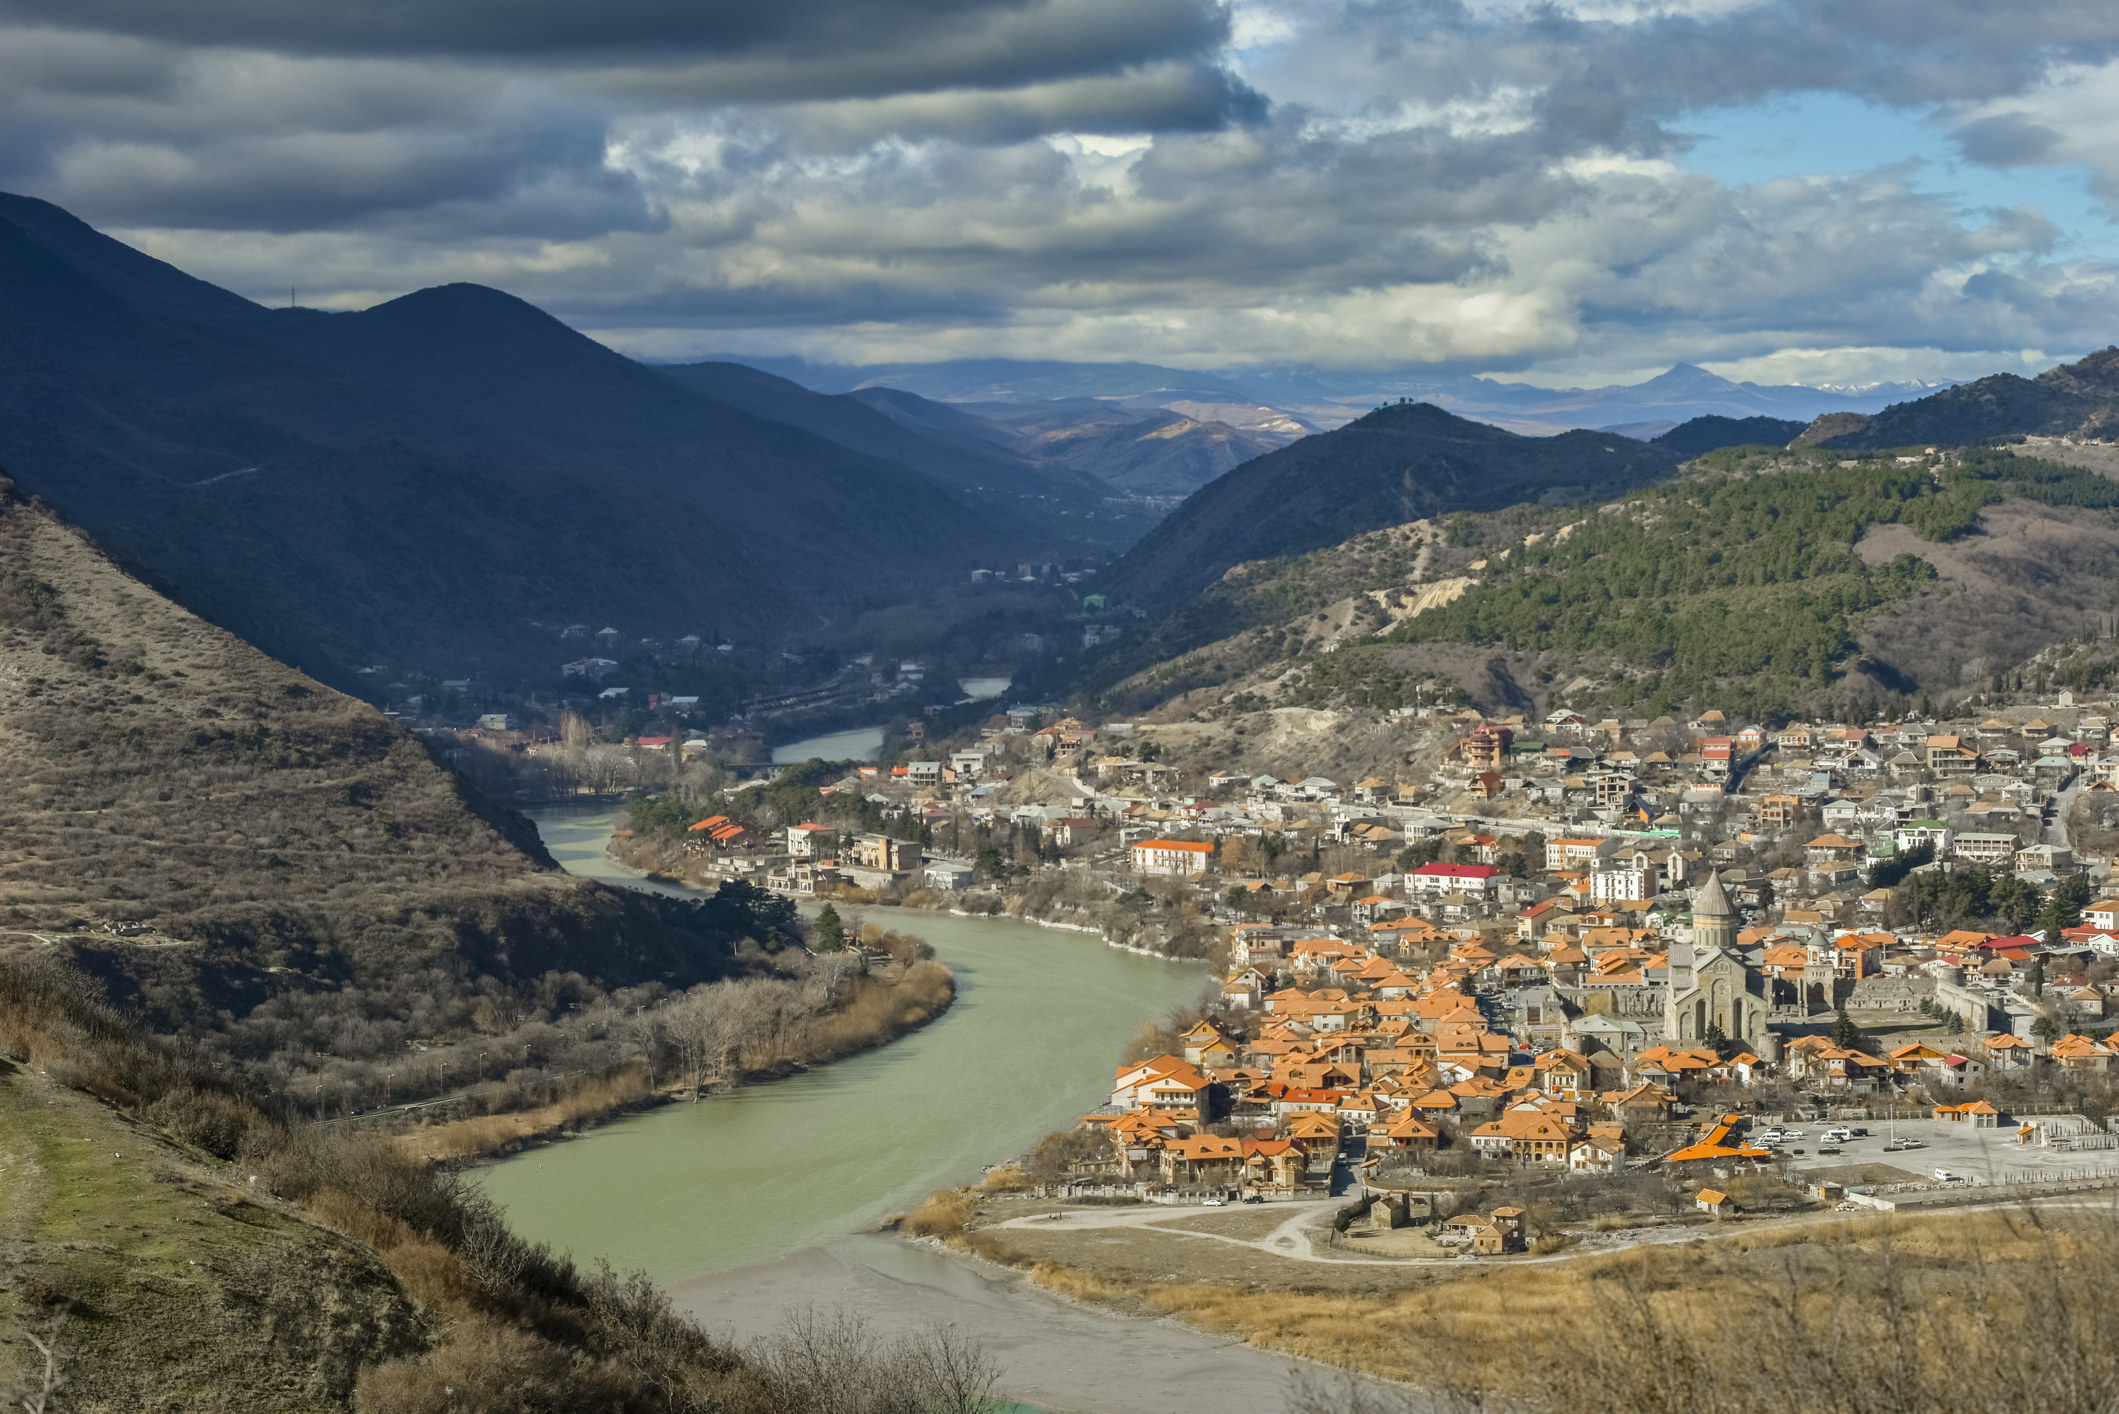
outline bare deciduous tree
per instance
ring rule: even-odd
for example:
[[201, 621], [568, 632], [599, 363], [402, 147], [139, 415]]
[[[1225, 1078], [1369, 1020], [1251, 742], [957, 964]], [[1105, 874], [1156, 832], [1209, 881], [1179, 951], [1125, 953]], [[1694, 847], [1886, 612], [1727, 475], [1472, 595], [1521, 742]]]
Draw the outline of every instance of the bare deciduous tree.
[[4, 1392], [10, 1405], [18, 1405], [23, 1414], [56, 1414], [55, 1395], [68, 1383], [63, 1368], [63, 1354], [60, 1338], [67, 1311], [63, 1308], [53, 1316], [45, 1336], [24, 1331], [23, 1338], [35, 1351], [42, 1363], [42, 1371], [33, 1373], [27, 1381], [13, 1385]]

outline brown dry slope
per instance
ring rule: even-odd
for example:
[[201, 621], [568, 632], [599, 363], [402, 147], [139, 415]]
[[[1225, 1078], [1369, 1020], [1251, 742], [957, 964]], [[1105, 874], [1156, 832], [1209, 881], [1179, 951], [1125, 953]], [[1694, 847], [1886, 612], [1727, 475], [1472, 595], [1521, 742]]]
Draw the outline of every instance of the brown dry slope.
[[525, 821], [469, 797], [417, 740], [365, 704], [327, 689], [170, 603], [116, 567], [83, 536], [0, 481], [0, 931], [0, 948], [59, 948], [157, 1029], [194, 1035], [222, 1062], [264, 1073], [290, 1056], [401, 1057], [409, 1041], [491, 1034], [556, 1014], [615, 985], [709, 981], [727, 968], [726, 929], [697, 910], [567, 877], [553, 867]]
[[1864, 625], [1860, 643], [1870, 659], [1891, 665], [1929, 691], [1982, 686], [1991, 675], [2012, 669], [2036, 649], [2086, 630], [2119, 606], [2119, 525], [2107, 511], [2050, 506], [2012, 497], [1981, 511], [1979, 534], [1941, 544], [1922, 540], [1903, 524], [1872, 525], [1856, 548], [1870, 566], [1883, 565], [1902, 553], [1916, 554], [1934, 566], [1947, 587], [1943, 592], [1924, 594], [1883, 610]]

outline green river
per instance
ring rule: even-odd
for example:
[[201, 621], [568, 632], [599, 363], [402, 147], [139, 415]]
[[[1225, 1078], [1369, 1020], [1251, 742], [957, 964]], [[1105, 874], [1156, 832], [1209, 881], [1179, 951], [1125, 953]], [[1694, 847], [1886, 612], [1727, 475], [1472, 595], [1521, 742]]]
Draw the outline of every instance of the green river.
[[[958, 977], [958, 1001], [934, 1024], [872, 1052], [795, 1077], [622, 1119], [484, 1168], [480, 1179], [521, 1233], [584, 1260], [648, 1270], [705, 1327], [739, 1339], [762, 1334], [802, 1307], [853, 1309], [886, 1335], [947, 1324], [972, 1333], [999, 1359], [1007, 1392], [1040, 1408], [1123, 1414], [1200, 1414], [1286, 1407], [1287, 1362], [1171, 1323], [1128, 1320], [1058, 1300], [1017, 1275], [875, 1233], [883, 1215], [912, 1206], [934, 1189], [977, 1179], [984, 1166], [1015, 1156], [1101, 1100], [1124, 1042], [1139, 1025], [1199, 995], [1200, 969], [1126, 953], [1085, 934], [1009, 921], [872, 909], [865, 916], [926, 937]], [[549, 848], [568, 870], [662, 893], [683, 889], [634, 877], [606, 857], [613, 811], [532, 811]]]

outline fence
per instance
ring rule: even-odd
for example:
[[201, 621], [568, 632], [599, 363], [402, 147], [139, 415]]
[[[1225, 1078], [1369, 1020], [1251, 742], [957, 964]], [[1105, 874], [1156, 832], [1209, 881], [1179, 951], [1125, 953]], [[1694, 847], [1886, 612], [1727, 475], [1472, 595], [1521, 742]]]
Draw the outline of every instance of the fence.
[[1963, 1181], [1944, 1186], [1908, 1183], [1856, 1187], [1846, 1190], [1846, 1201], [1890, 1212], [1902, 1206], [1921, 1208], [2028, 1199], [2119, 1188], [2119, 1172], [2087, 1167], [2055, 1170], [2012, 1170], [1994, 1182], [1965, 1174]]

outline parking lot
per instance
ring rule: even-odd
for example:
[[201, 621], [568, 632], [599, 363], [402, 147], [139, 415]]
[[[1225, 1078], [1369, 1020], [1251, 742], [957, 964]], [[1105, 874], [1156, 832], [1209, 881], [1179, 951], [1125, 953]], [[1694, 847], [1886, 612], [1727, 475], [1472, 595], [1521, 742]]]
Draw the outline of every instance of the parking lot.
[[[1892, 1165], [1931, 1183], [1938, 1168], [1977, 1184], [2074, 1179], [2086, 1176], [2119, 1177], [2119, 1148], [2070, 1149], [2018, 1142], [2018, 1122], [2010, 1118], [1997, 1128], [1977, 1128], [1968, 1123], [1924, 1119], [1891, 1123], [1868, 1122], [1869, 1135], [1832, 1146], [1823, 1136], [1832, 1124], [1799, 1125], [1804, 1137], [1781, 1144], [1780, 1152], [1791, 1155], [1791, 1174], [1806, 1174], [1855, 1165]], [[1891, 1151], [1885, 1150], [1894, 1131], [1900, 1140], [1920, 1140], [1920, 1147]], [[1820, 1144], [1840, 1149], [1839, 1155], [1818, 1155]]]

